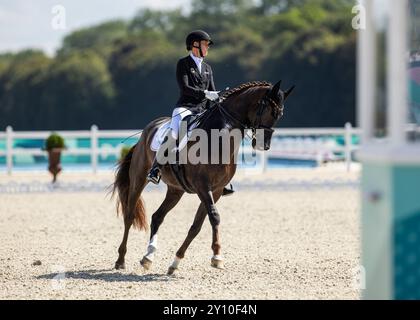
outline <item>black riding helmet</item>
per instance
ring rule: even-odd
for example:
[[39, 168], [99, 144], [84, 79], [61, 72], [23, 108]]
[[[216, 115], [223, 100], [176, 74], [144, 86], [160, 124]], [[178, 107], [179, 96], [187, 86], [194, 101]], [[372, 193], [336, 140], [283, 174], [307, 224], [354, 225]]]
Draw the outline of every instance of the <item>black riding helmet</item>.
[[[213, 45], [213, 42], [210, 37], [209, 34], [204, 31], [200, 30], [195, 30], [188, 34], [188, 36], [186, 38], [186, 44], [187, 50], [192, 50], [194, 41], [198, 41], [199, 42], [204, 40], [209, 41], [209, 45]], [[201, 57], [203, 57], [203, 52], [202, 54], [201, 46], [196, 46], [196, 48], [198, 48], [200, 52]]]

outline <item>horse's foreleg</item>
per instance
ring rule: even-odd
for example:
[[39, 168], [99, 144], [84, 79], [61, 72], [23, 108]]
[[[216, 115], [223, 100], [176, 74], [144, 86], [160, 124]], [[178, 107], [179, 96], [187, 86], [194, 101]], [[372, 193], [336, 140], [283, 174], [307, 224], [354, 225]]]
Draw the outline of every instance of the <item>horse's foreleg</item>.
[[172, 275], [178, 268], [180, 261], [185, 257], [185, 252], [190, 244], [200, 231], [204, 221], [207, 213], [204, 205], [200, 203], [200, 205], [195, 216], [194, 222], [190, 228], [186, 238], [181, 246], [177, 252], [174, 260], [168, 270], [168, 275]]
[[[197, 236], [201, 229], [206, 216], [208, 213], [207, 207], [203, 201], [199, 207], [197, 212], [193, 223], [189, 231], [187, 236], [182, 245], [177, 252], [174, 260], [171, 266], [169, 267], [168, 272], [169, 275], [173, 274], [178, 268], [180, 262], [184, 257], [187, 249], [195, 237]], [[211, 196], [211, 200], [213, 204], [218, 201], [223, 191], [221, 191], [214, 194], [214, 202], [213, 200], [213, 196]], [[219, 252], [220, 250], [220, 244], [219, 246]]]
[[157, 233], [159, 228], [168, 212], [174, 208], [184, 194], [184, 191], [173, 189], [168, 189], [165, 199], [156, 212], [152, 215], [151, 228], [150, 240], [147, 249], [147, 253], [140, 262], [143, 267], [147, 270], [150, 269], [152, 263], [154, 258], [154, 254], [157, 249]]

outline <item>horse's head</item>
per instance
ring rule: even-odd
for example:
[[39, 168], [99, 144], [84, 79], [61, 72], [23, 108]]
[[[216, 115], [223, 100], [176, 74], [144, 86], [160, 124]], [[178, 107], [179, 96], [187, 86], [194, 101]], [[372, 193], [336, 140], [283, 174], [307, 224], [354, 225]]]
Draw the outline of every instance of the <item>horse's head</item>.
[[251, 110], [249, 116], [253, 133], [252, 145], [254, 149], [265, 151], [270, 150], [272, 135], [275, 130], [272, 129], [278, 120], [283, 116], [284, 106], [285, 102], [295, 88], [295, 85], [283, 92], [280, 87], [282, 81], [280, 81], [270, 89], [269, 89], [265, 95], [257, 102], [256, 107]]

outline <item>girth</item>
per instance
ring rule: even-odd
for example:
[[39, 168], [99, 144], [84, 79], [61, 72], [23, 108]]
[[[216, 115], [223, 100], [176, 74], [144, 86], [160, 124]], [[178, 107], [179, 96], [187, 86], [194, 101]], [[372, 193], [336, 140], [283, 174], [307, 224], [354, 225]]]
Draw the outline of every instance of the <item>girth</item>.
[[[194, 194], [196, 193], [186, 178], [185, 172], [185, 168], [186, 164], [181, 164], [177, 161], [176, 163], [172, 164], [168, 164], [177, 181], [182, 187], [184, 191], [190, 194]], [[210, 104], [207, 110], [200, 112], [201, 113], [194, 114], [185, 118], [184, 121], [187, 121], [187, 128], [189, 128], [193, 123], [197, 122], [198, 128], [203, 121], [204, 123], [211, 112]], [[179, 159], [179, 149], [176, 152], [176, 159]], [[182, 137], [178, 137], [178, 142], [182, 140]]]
[[177, 163], [173, 164], [169, 164], [169, 166], [177, 181], [182, 187], [184, 191], [190, 194], [194, 194], [196, 193], [188, 182], [185, 176], [185, 165], [179, 164], [180, 163]]

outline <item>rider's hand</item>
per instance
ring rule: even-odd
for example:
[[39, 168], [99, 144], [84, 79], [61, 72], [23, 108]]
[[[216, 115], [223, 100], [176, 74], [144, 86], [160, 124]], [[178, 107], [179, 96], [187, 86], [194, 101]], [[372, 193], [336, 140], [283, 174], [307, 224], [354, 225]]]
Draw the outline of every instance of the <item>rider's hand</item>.
[[205, 97], [210, 100], [213, 101], [217, 100], [219, 98], [219, 94], [217, 94], [221, 91], [218, 92], [216, 91], [211, 91], [205, 90], [204, 93], [205, 93]]

